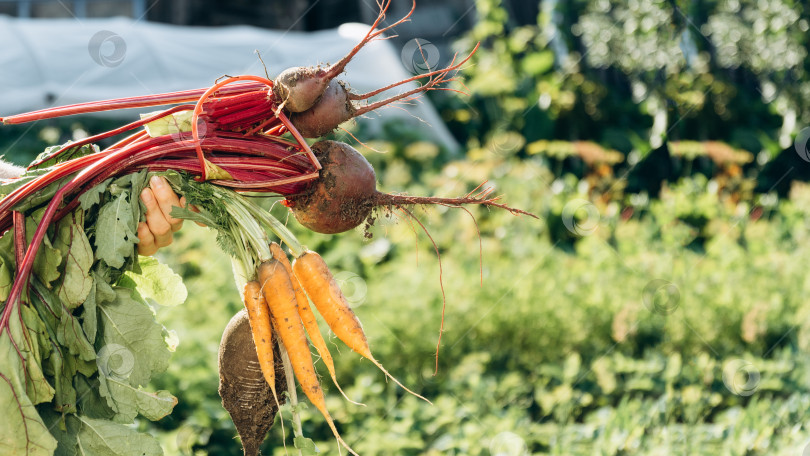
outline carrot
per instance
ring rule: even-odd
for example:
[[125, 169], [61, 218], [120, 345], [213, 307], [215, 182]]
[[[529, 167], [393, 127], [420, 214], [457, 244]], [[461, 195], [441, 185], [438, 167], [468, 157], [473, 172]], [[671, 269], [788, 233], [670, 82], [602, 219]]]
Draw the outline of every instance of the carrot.
[[427, 399], [405, 387], [384, 368], [372, 355], [367, 340], [360, 323], [347, 301], [323, 259], [316, 252], [306, 251], [293, 262], [294, 274], [318, 310], [337, 337], [353, 350], [362, 356], [372, 361], [384, 374], [409, 393], [430, 403]]
[[286, 255], [278, 243], [272, 242], [270, 245], [270, 250], [274, 258], [280, 262], [289, 275], [296, 295], [296, 299], [298, 306], [298, 313], [310, 338], [310, 340], [326, 366], [335, 385], [339, 391], [348, 401], [358, 405], [364, 405], [351, 400], [344, 392], [337, 381], [333, 358], [320, 332], [315, 315], [310, 306], [307, 296], [301, 287], [299, 282], [294, 275], [291, 265]]
[[297, 302], [290, 275], [278, 260], [273, 259], [262, 263], [259, 267], [258, 274], [262, 287], [262, 291], [270, 309], [272, 318], [280, 338], [289, 356], [295, 376], [310, 401], [323, 415], [339, 443], [353, 455], [357, 455], [341, 438], [327, 409], [324, 395], [319, 382], [312, 360], [303, 324], [298, 314], [297, 307]]
[[271, 318], [268, 306], [262, 292], [261, 285], [256, 281], [251, 281], [246, 284], [244, 288], [244, 303], [247, 310], [252, 334], [258, 357], [259, 364], [264, 377], [270, 387], [277, 405], [280, 406], [277, 395], [275, 384], [275, 372]]

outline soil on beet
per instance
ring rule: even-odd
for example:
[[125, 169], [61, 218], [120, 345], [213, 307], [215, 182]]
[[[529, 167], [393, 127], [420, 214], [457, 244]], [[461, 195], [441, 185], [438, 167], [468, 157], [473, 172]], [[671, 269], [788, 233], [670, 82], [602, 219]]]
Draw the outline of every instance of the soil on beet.
[[322, 95], [312, 107], [305, 111], [291, 114], [290, 120], [304, 138], [316, 138], [321, 137], [337, 129], [339, 125], [353, 118], [356, 110], [349, 98], [350, 90], [343, 81], [332, 80]]
[[[225, 329], [219, 349], [219, 369], [220, 379], [219, 392], [224, 407], [229, 413], [241, 439], [245, 456], [255, 456], [260, 454], [259, 449], [274, 421], [278, 408], [272, 393], [261, 372], [246, 310], [242, 310], [233, 317]], [[276, 379], [276, 388], [280, 402], [284, 403], [282, 394], [286, 389], [285, 376], [277, 343], [274, 352]]]
[[294, 215], [301, 224], [314, 231], [326, 234], [333, 234], [347, 231], [361, 225], [369, 216], [376, 203], [376, 176], [372, 167], [362, 155], [347, 144], [335, 141], [320, 141], [312, 146], [313, 151], [321, 164], [320, 178], [315, 181], [304, 194], [290, 198]]

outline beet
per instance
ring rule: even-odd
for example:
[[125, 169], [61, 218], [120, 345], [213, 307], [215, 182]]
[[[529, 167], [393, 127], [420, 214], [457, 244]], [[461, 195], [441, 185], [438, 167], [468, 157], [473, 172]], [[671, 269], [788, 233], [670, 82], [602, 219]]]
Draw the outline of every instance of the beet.
[[[382, 28], [377, 27], [385, 17], [385, 14], [392, 2], [388, 0], [378, 4], [380, 8], [379, 13], [365, 37], [337, 62], [325, 68], [319, 67], [296, 67], [287, 69], [278, 75], [274, 81], [273, 92], [278, 104], [284, 103], [284, 108], [290, 113], [296, 113], [306, 111], [315, 105], [326, 90], [332, 80], [344, 71], [349, 62], [365, 45], [376, 39], [394, 27], [407, 21], [415, 9], [415, 0], [408, 14], [402, 18]], [[326, 131], [330, 131], [338, 125], [336, 124]]]
[[370, 214], [376, 200], [376, 175], [371, 165], [362, 155], [349, 145], [341, 142], [325, 140], [312, 145], [313, 151], [323, 167], [320, 171], [320, 177], [312, 183], [306, 193], [288, 198], [295, 217], [304, 226], [319, 233], [332, 234], [347, 231], [360, 225]]
[[[259, 455], [259, 448], [273, 424], [278, 408], [269, 386], [263, 376], [260, 367], [246, 310], [241, 310], [231, 319], [224, 332], [219, 349], [218, 359], [220, 379], [219, 391], [224, 408], [229, 412], [241, 439], [245, 456]], [[287, 386], [278, 346], [274, 350], [276, 377], [276, 390], [282, 403]]]
[[331, 80], [330, 74], [321, 68], [311, 67], [292, 67], [279, 74], [274, 81], [273, 92], [277, 100], [284, 103], [285, 109], [291, 113], [302, 112], [315, 105], [328, 86]]
[[365, 222], [375, 207], [383, 207], [389, 210], [417, 205], [441, 205], [449, 207], [459, 207], [470, 204], [501, 208], [507, 210], [515, 215], [521, 214], [537, 217], [527, 212], [512, 208], [499, 202], [500, 196], [491, 197], [492, 187], [478, 191], [483, 184], [463, 197], [457, 198], [428, 197], [383, 193], [376, 190], [376, 176], [374, 170], [368, 161], [350, 145], [338, 141], [324, 140], [311, 145], [311, 149], [322, 166], [318, 178], [311, 182], [308, 188], [301, 194], [288, 196], [286, 205], [290, 207], [296, 219], [303, 225], [313, 231], [325, 234], [335, 234], [350, 230]]
[[343, 82], [333, 79], [315, 105], [303, 112], [295, 113], [290, 115], [290, 120], [293, 124], [305, 138], [315, 138], [323, 136], [333, 131], [342, 123], [355, 117], [357, 109], [350, 101], [350, 92]]

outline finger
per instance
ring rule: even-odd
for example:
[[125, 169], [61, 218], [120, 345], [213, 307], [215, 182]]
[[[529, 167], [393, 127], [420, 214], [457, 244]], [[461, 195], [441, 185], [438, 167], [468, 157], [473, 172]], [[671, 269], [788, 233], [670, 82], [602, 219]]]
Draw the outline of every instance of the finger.
[[[189, 209], [193, 212], [199, 213], [200, 211], [197, 207], [193, 205], [189, 205], [188, 208]], [[207, 226], [203, 223], [198, 221], [195, 221], [196, 224], [201, 227], [205, 227]]]
[[172, 243], [172, 231], [171, 226], [160, 208], [158, 201], [153, 192], [150, 188], [145, 188], [141, 193], [141, 198], [147, 210], [145, 215], [148, 228], [154, 237], [154, 242], [157, 247], [163, 247]]
[[154, 254], [157, 250], [154, 237], [145, 222], [140, 222], [137, 231], [137, 235], [139, 239], [138, 248], [138, 252], [140, 255], [149, 256]]
[[150, 187], [166, 220], [169, 224], [172, 232], [179, 230], [182, 226], [184, 220], [175, 218], [170, 215], [172, 208], [176, 206], [183, 207], [177, 195], [163, 176], [153, 176], [150, 180]]

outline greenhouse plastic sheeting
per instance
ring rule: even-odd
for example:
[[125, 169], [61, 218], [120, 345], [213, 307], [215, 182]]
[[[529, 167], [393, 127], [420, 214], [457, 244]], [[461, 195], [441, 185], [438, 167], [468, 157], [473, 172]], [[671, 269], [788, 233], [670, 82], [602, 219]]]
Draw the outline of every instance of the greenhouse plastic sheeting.
[[[53, 106], [206, 87], [224, 75], [251, 74], [265, 76], [265, 71], [255, 51], [260, 52], [271, 78], [287, 67], [315, 65], [339, 61], [367, 32], [368, 25], [347, 23], [336, 29], [308, 33], [267, 30], [248, 26], [224, 27], [185, 27], [145, 22], [124, 18], [98, 19], [22, 19], [0, 16], [0, 116], [14, 114]], [[403, 65], [400, 51], [388, 41], [375, 41], [365, 46], [354, 58], [340, 78], [348, 82], [355, 92], [363, 93], [412, 76]], [[376, 128], [388, 120], [408, 121], [424, 132], [425, 138], [437, 141], [452, 150], [457, 150], [458, 146], [429, 102], [421, 97], [418, 103], [397, 104], [404, 109], [384, 108], [367, 116], [375, 120], [368, 125]], [[412, 83], [384, 94], [392, 95], [417, 86]], [[135, 113], [124, 111], [106, 115], [124, 115], [131, 120]]]

